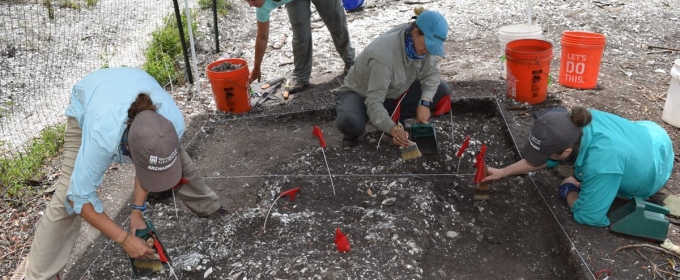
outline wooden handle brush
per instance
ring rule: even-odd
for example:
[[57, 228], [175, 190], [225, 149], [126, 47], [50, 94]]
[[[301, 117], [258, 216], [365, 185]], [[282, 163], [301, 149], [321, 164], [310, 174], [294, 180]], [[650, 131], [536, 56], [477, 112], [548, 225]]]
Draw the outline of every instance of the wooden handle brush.
[[[405, 148], [400, 146], [401, 154], [403, 160], [405, 161], [422, 157], [422, 154], [418, 148], [416, 143], [412, 141], [409, 140], [409, 147]], [[403, 124], [399, 123], [398, 122], [398, 126], [401, 131], [404, 132]]]

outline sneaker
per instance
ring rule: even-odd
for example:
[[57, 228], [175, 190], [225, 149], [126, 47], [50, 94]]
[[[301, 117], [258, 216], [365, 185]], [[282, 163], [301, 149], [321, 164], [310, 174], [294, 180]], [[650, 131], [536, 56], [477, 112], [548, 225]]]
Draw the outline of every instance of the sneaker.
[[359, 139], [357, 138], [353, 138], [355, 139], [343, 139], [342, 142], [342, 147], [349, 147], [349, 148], [358, 146], [359, 142]]
[[228, 213], [228, 211], [221, 206], [216, 211], [211, 214], [205, 216], [201, 216], [201, 218], [214, 219], [219, 219], [227, 215]]
[[297, 80], [296, 79], [294, 83], [292, 86], [288, 86], [284, 89], [290, 94], [293, 94], [301, 92], [305, 90], [309, 85], [309, 83], [302, 82]]

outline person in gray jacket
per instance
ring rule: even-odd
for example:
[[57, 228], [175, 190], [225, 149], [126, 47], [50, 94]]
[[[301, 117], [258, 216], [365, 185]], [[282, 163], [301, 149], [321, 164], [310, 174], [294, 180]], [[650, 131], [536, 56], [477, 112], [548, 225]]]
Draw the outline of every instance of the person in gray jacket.
[[357, 146], [359, 137], [365, 133], [365, 126], [368, 120], [380, 130], [391, 135], [395, 145], [409, 147], [408, 134], [397, 126], [391, 117], [398, 104], [401, 108], [399, 121], [416, 117], [417, 123], [427, 123], [433, 111], [441, 99], [446, 98], [443, 102], [450, 102], [451, 87], [440, 78], [440, 72], [437, 66], [436, 56], [444, 57], [444, 45], [448, 32], [448, 23], [442, 15], [435, 11], [424, 11], [420, 9], [414, 9], [417, 16], [415, 21], [399, 25], [381, 35], [369, 44], [356, 59], [354, 66], [350, 68], [342, 86], [337, 89], [336, 106], [337, 116], [334, 124], [343, 134], [343, 147]]

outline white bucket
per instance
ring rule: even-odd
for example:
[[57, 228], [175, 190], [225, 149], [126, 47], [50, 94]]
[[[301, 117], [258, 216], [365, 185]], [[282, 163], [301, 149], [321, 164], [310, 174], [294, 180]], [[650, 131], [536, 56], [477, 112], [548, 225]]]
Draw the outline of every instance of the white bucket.
[[498, 36], [500, 44], [500, 79], [506, 79], [507, 63], [505, 59], [505, 47], [508, 42], [520, 39], [543, 39], [542, 34], [542, 27], [535, 25], [520, 24], [518, 25], [510, 25], [501, 27], [499, 30]]
[[669, 89], [666, 98], [665, 106], [662, 115], [662, 119], [667, 123], [676, 127], [680, 128], [680, 59], [676, 59], [673, 67], [670, 72], [672, 76]]

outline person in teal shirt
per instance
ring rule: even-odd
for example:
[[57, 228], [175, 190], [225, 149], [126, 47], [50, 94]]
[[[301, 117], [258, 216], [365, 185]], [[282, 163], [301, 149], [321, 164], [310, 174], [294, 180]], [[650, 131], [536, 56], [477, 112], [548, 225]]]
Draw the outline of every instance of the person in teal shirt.
[[[81, 218], [118, 244], [132, 258], [149, 258], [155, 251], [147, 247], [146, 242], [134, 236], [135, 230], [146, 228], [142, 213], [146, 208], [146, 197], [148, 192], [161, 192], [171, 189], [191, 211], [202, 217], [218, 218], [226, 214], [215, 192], [205, 185], [193, 161], [184, 150], [179, 140], [185, 131], [185, 125], [182, 113], [168, 92], [163, 89], [154, 78], [144, 71], [136, 68], [107, 68], [90, 73], [74, 85], [65, 114], [67, 118], [61, 174], [54, 194], [38, 225], [26, 263], [26, 279], [57, 279], [68, 260], [80, 232]], [[102, 186], [104, 175], [113, 162], [120, 163], [133, 163], [135, 170], [130, 218], [130, 230], [124, 230], [106, 214], [102, 202], [97, 193], [97, 189]]]
[[606, 215], [616, 197], [629, 198], [636, 197], [647, 198], [655, 194], [667, 183], [672, 171], [674, 160], [674, 153], [671, 140], [666, 131], [657, 124], [650, 121], [633, 121], [608, 113], [596, 110], [587, 110], [581, 107], [574, 107], [569, 111], [562, 109], [554, 109], [538, 112], [530, 133], [528, 141], [522, 151], [523, 159], [504, 168], [489, 168], [489, 174], [483, 181], [497, 180], [506, 176], [521, 174], [555, 166], [564, 160], [574, 160], [574, 176], [564, 179], [558, 188], [558, 195], [567, 201], [576, 222], [598, 227], [607, 227], [610, 222]]
[[312, 69], [313, 42], [312, 37], [311, 18], [312, 14], [311, 3], [315, 6], [316, 10], [323, 21], [332, 37], [335, 48], [345, 64], [344, 75], [354, 63], [355, 51], [351, 43], [347, 26], [346, 17], [341, 0], [246, 0], [251, 7], [256, 7], [257, 30], [255, 47], [254, 66], [250, 74], [249, 83], [261, 79], [261, 64], [268, 45], [270, 17], [271, 11], [285, 4], [292, 30], [292, 45], [294, 61], [293, 80], [286, 89], [291, 94], [303, 91], [308, 87]]

